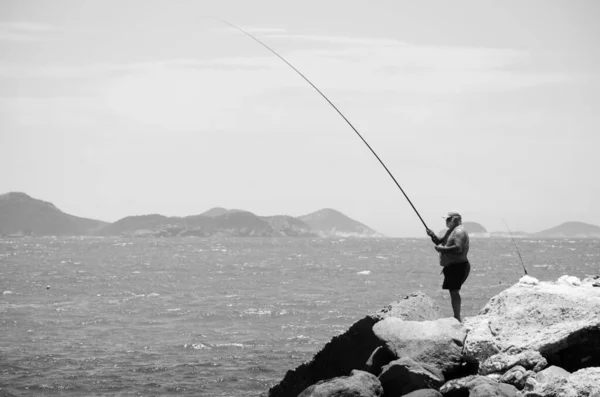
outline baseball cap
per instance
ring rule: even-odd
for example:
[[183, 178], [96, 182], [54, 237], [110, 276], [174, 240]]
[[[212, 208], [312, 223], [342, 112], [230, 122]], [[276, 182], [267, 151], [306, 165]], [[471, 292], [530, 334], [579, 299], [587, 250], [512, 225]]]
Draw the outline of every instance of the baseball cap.
[[449, 211], [448, 213], [441, 217], [445, 219], [452, 217], [457, 217], [461, 219], [462, 219], [462, 217], [460, 213], [456, 211]]

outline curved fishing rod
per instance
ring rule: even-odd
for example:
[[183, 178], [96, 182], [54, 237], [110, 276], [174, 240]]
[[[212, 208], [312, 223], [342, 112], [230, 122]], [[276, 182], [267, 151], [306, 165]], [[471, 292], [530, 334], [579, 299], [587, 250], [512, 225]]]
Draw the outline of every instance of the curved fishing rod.
[[394, 176], [376, 153], [359, 132], [342, 113], [312, 82], [290, 63], [270, 47], [248, 32], [238, 27], [231, 23], [221, 19], [215, 18], [211, 18], [219, 21], [243, 33], [263, 46], [280, 59], [295, 71], [319, 93], [337, 112], [354, 131], [377, 159], [387, 172], [409, 203], [427, 230], [429, 229], [417, 210]]
[[526, 276], [528, 274], [523, 261], [517, 245], [515, 240], [514, 239], [511, 231], [506, 222], [502, 219], [506, 227], [509, 232], [509, 236], [510, 235], [521, 263], [524, 270]]

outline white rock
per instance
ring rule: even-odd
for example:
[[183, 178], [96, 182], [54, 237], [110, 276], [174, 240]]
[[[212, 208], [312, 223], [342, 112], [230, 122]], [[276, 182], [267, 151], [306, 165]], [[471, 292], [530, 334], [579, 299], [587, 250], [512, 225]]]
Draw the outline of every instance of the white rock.
[[526, 275], [520, 278], [519, 283], [531, 285], [537, 285], [539, 284], [539, 280], [533, 277]]
[[581, 282], [579, 278], [572, 276], [564, 275], [560, 277], [559, 277], [557, 281], [558, 284], [561, 284], [575, 286], [581, 286]]
[[571, 335], [600, 327], [600, 288], [574, 288], [571, 284], [567, 285], [559, 283], [542, 282], [534, 286], [518, 283], [505, 290], [492, 298], [477, 316], [466, 318], [464, 324], [468, 331], [463, 353], [482, 363], [491, 356], [502, 352], [513, 355], [529, 350], [550, 354], [566, 348], [571, 344], [578, 343], [576, 338], [572, 340]]

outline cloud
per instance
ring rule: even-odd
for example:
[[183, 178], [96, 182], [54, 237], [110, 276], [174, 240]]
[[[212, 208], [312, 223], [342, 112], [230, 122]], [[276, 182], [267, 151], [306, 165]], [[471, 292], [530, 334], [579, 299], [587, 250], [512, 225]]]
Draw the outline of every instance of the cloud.
[[[260, 56], [242, 56], [205, 59], [174, 59], [125, 63], [99, 63], [80, 66], [60, 65], [32, 66], [0, 63], [0, 76], [7, 81], [18, 78], [21, 91], [32, 94], [23, 87], [27, 84], [43, 87], [43, 79], [61, 79], [57, 84], [45, 84], [50, 92], [59, 82], [61, 87], [86, 87], [85, 95], [94, 100], [103, 112], [137, 123], [183, 130], [243, 128], [251, 123], [264, 124], [267, 119], [273, 127], [294, 109], [310, 107], [315, 102], [310, 87], [286, 65], [267, 51], [259, 52]], [[413, 45], [389, 39], [290, 35], [281, 34], [278, 29], [262, 29], [267, 38], [282, 39], [279, 52], [337, 104], [353, 110], [362, 109], [390, 118], [401, 107], [405, 119], [414, 123], [425, 123], [436, 118], [449, 101], [455, 101], [458, 95], [474, 95], [506, 92], [569, 81], [573, 77], [563, 74], [544, 72], [531, 73], [526, 70], [535, 59], [534, 54], [514, 49]], [[297, 47], [294, 43], [299, 40], [340, 44], [332, 49]], [[420, 99], [418, 104], [406, 104], [407, 97]], [[33, 79], [29, 84], [24, 78]]]
[[51, 35], [60, 31], [58, 28], [47, 24], [28, 22], [0, 22], [0, 41], [40, 41], [49, 39]]

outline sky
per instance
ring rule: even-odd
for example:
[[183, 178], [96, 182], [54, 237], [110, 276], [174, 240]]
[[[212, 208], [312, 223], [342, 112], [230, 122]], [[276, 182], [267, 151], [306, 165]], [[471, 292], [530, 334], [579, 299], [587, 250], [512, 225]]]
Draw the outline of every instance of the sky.
[[114, 1], [52, 1], [0, 0], [0, 193], [19, 191], [52, 203], [66, 213], [112, 222], [126, 216], [158, 213], [169, 216], [196, 215], [214, 207], [244, 209], [259, 215], [304, 215], [323, 208], [333, 208], [390, 237], [424, 236], [424, 226], [407, 200], [373, 154], [337, 112], [291, 68], [251, 38], [219, 20], [231, 22], [270, 46], [312, 81], [349, 120], [387, 166], [426, 223], [434, 231], [444, 227], [442, 215], [451, 210], [461, 211], [464, 221], [479, 222], [489, 231], [521, 230], [533, 233], [571, 220], [600, 225], [600, 26], [600, 1], [518, 1], [354, 1], [220, 0], [176, 1], [136, 0]]

